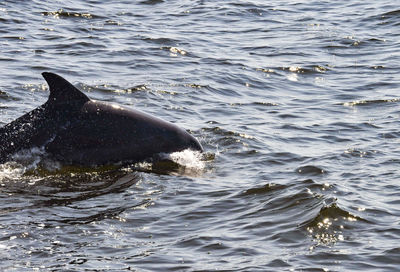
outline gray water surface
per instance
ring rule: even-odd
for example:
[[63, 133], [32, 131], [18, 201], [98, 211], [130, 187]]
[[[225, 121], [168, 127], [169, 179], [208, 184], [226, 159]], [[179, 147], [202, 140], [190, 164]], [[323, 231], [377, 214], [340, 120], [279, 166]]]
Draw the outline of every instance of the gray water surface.
[[167, 1], [158, 0], [130, 1], [62, 1], [0, 1], [0, 124], [4, 125], [45, 102], [48, 96], [47, 86], [40, 74], [44, 71], [58, 72], [93, 99], [114, 102], [153, 114], [187, 129], [200, 140], [206, 151], [203, 157], [189, 152], [175, 155], [174, 163], [165, 165], [137, 165], [126, 168], [105, 167], [96, 169], [62, 168], [54, 162], [46, 162], [40, 149], [16, 156], [15, 161], [0, 165], [0, 271], [384, 271], [397, 271], [400, 266], [400, 143], [400, 10], [398, 1]]

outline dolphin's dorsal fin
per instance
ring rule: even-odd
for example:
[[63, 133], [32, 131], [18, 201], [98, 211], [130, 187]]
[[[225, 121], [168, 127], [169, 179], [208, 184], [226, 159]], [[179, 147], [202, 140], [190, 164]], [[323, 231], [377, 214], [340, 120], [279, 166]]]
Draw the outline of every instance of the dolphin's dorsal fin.
[[48, 72], [43, 72], [42, 75], [48, 84], [49, 85], [50, 95], [47, 103], [53, 104], [66, 103], [74, 103], [79, 102], [84, 103], [90, 100], [87, 96], [65, 79], [62, 77], [56, 74]]

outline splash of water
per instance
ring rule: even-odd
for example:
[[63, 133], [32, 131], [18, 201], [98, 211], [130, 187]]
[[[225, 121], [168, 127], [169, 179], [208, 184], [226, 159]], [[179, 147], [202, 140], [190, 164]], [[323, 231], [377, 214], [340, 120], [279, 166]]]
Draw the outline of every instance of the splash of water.
[[[34, 147], [30, 149], [25, 149], [20, 151], [16, 153], [12, 156], [10, 161], [0, 164], [0, 181], [2, 184], [7, 181], [17, 181], [23, 179], [24, 175], [30, 172], [34, 171], [40, 167], [53, 171], [61, 167], [57, 162], [49, 160], [43, 147], [39, 148], [38, 147]], [[30, 180], [35, 180], [31, 178]]]
[[175, 152], [167, 155], [167, 158], [174, 162], [183, 167], [192, 169], [197, 170], [203, 170], [205, 167], [205, 163], [202, 159], [202, 155], [203, 154], [198, 151], [194, 151], [187, 149], [186, 150], [179, 152]]
[[196, 176], [200, 175], [205, 172], [206, 165], [206, 161], [205, 154], [187, 149], [188, 150], [166, 154], [168, 153], [161, 153], [152, 161], [137, 163], [133, 166], [134, 169], [139, 171], [156, 173], [160, 174], [175, 175], [179, 175]]

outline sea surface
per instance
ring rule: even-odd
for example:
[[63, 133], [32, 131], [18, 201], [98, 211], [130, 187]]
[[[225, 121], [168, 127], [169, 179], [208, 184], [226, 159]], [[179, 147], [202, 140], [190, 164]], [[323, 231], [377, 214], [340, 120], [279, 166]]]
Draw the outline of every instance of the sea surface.
[[90, 168], [68, 167], [46, 160], [41, 148], [19, 152], [11, 161], [0, 165], [0, 271], [400, 271], [400, 1], [294, 1], [164, 0], [125, 1], [75, 0], [54, 1], [2, 0], [0, 4], [0, 126], [4, 125], [45, 102], [50, 92], [40, 73], [47, 71], [60, 74], [93, 99], [112, 102], [147, 112], [179, 125], [198, 138], [205, 150], [204, 155], [188, 151], [168, 155], [168, 160], [160, 164], [142, 163], [125, 167], [109, 166]]

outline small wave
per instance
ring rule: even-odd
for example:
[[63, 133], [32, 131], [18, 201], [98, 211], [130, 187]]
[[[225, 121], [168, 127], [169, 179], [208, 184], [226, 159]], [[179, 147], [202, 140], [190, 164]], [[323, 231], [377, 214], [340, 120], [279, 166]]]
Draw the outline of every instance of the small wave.
[[332, 203], [332, 204], [322, 207], [316, 216], [302, 224], [300, 226], [306, 229], [308, 233], [312, 236], [317, 245], [329, 245], [344, 240], [343, 230], [352, 228], [351, 224], [357, 221], [366, 222], [368, 221], [360, 217], [340, 208], [336, 203]]
[[[125, 192], [140, 181], [141, 177], [130, 169], [80, 169], [62, 168], [56, 172], [46, 173], [45, 177], [35, 173], [28, 175], [21, 171], [21, 167], [9, 167], [18, 173], [9, 173], [7, 182], [1, 181], [0, 193], [4, 193], [15, 199], [18, 205], [13, 203], [1, 206], [0, 214], [4, 214], [28, 210], [36, 210], [43, 207], [51, 207], [55, 206], [64, 207], [68, 206], [67, 210], [74, 209], [77, 215], [82, 209], [79, 203], [100, 198], [109, 194]], [[100, 205], [87, 210], [79, 216], [68, 217], [69, 213], [65, 213], [55, 214], [46, 219], [46, 224], [51, 224], [54, 222], [57, 226], [60, 223], [77, 224], [103, 220], [105, 218], [117, 217], [119, 213], [115, 210], [122, 212], [127, 209], [131, 209], [147, 203], [151, 200], [145, 199], [134, 204], [126, 205], [123, 203], [116, 208], [108, 208], [104, 210], [104, 206]], [[15, 176], [15, 180], [9, 180], [10, 176]]]
[[129, 209], [137, 209], [149, 206], [152, 202], [149, 200], [143, 200], [143, 201], [130, 206], [124, 205], [118, 207], [110, 208], [100, 211], [92, 215], [87, 216], [75, 217], [64, 218], [56, 220], [52, 220], [48, 220], [47, 223], [52, 223], [52, 221], [57, 225], [61, 223], [66, 224], [87, 224], [92, 222], [101, 221], [108, 218], [119, 218], [119, 215]]
[[368, 20], [368, 21], [372, 20], [376, 20], [380, 21], [380, 24], [383, 25], [390, 25], [397, 26], [399, 25], [399, 21], [398, 20], [400, 17], [400, 9], [397, 9], [395, 10], [379, 14], [369, 17], [368, 17], [364, 20]]
[[223, 129], [223, 128], [218, 127], [215, 127], [211, 128], [204, 128], [203, 130], [212, 132], [217, 135], [222, 136], [233, 136], [242, 138], [247, 139], [255, 139], [255, 137], [244, 133], [240, 133]]
[[396, 103], [400, 102], [400, 99], [396, 98], [392, 98], [394, 99], [385, 99], [367, 100], [361, 100], [349, 102], [346, 102], [341, 105], [349, 107], [364, 106], [373, 106], [378, 104], [389, 103]]
[[283, 67], [265, 68], [257, 68], [256, 70], [264, 73], [271, 74], [275, 74], [279, 71], [289, 72], [297, 74], [320, 74], [325, 73], [330, 70], [327, 66], [319, 65], [311, 65], [306, 67], [294, 66]]
[[256, 102], [242, 103], [243, 102], [230, 103], [230, 106], [251, 106], [251, 107], [255, 106], [259, 106], [272, 107], [279, 106], [279, 104], [271, 102], [255, 101]]
[[265, 185], [248, 189], [241, 194], [243, 196], [248, 196], [255, 195], [266, 194], [277, 191], [278, 190], [282, 190], [286, 188], [286, 186], [284, 185], [282, 185], [270, 183], [265, 184]]
[[162, 0], [147, 0], [140, 2], [141, 4], [148, 5], [154, 5], [159, 4], [165, 2]]
[[122, 89], [115, 85], [107, 84], [101, 84], [92, 86], [83, 84], [78, 84], [79, 88], [82, 90], [89, 92], [96, 92], [108, 94], [110, 93], [127, 94], [144, 91], [149, 91], [151, 90], [148, 86], [144, 84], [140, 84], [135, 86]]
[[328, 68], [321, 65], [313, 65], [315, 66], [305, 67], [300, 67], [296, 66], [284, 67], [280, 68], [284, 71], [287, 71], [295, 73], [309, 74], [320, 73], [324, 73], [329, 70]]
[[148, 37], [144, 36], [140, 38], [142, 39], [142, 40], [150, 43], [154, 43], [160, 45], [168, 45], [172, 46], [177, 44], [180, 41], [170, 38], [163, 38], [165, 37], [156, 38]]
[[113, 92], [118, 93], [131, 93], [145, 91], [150, 91], [150, 88], [147, 86], [143, 84], [141, 84], [139, 85], [125, 89], [117, 89], [113, 90]]
[[392, 17], [400, 18], [400, 9], [398, 10], [396, 10], [384, 13], [381, 16], [383, 17], [381, 18]]
[[253, 135], [247, 130], [242, 132], [229, 130], [217, 126], [213, 127], [202, 128], [202, 131], [211, 142], [209, 142], [212, 146], [216, 146], [222, 150], [229, 148], [235, 148], [235, 154], [240, 156], [243, 155], [243, 152], [250, 152], [246, 154], [249, 155], [257, 154], [259, 145], [261, 140]]
[[197, 84], [195, 83], [187, 83], [189, 84], [184, 84], [185, 87], [188, 87], [196, 89], [206, 88], [210, 88], [209, 87], [208, 85]]
[[302, 166], [296, 169], [296, 172], [301, 175], [319, 175], [326, 174], [326, 171], [323, 169], [316, 166], [308, 165], [304, 166]]
[[55, 18], [81, 18], [90, 19], [97, 18], [101, 18], [101, 16], [96, 15], [89, 13], [81, 12], [83, 13], [77, 12], [71, 12], [65, 11], [62, 9], [60, 9], [56, 11], [50, 11], [42, 12], [42, 15], [47, 16], [51, 16]]
[[347, 158], [356, 157], [361, 157], [359, 158], [366, 157], [371, 157], [375, 155], [378, 151], [374, 150], [362, 150], [355, 148], [348, 148], [348, 149], [343, 152], [345, 153], [342, 153], [342, 156]]

